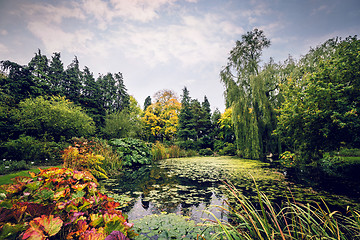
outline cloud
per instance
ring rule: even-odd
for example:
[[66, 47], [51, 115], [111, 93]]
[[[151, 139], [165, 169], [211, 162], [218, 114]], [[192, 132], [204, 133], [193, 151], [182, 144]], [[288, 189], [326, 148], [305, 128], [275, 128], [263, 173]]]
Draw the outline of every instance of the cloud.
[[8, 35], [8, 31], [4, 29], [0, 31], [0, 33], [3, 37], [4, 36]]
[[153, 67], [158, 64], [163, 64], [170, 60], [174, 60], [178, 61], [185, 66], [190, 66], [213, 62], [219, 62], [229, 50], [233, 42], [229, 41], [228, 36], [233, 37], [244, 32], [242, 28], [235, 25], [223, 19], [219, 16], [214, 14], [208, 14], [198, 17], [187, 15], [181, 17], [181, 23], [153, 28], [129, 26], [128, 28], [122, 28], [118, 30], [117, 35], [113, 40], [113, 45], [119, 45], [125, 50], [128, 57], [141, 57], [148, 65]]
[[0, 54], [5, 54], [9, 52], [9, 50], [4, 44], [0, 43]]
[[42, 41], [45, 46], [47, 52], [59, 52], [63, 51], [74, 52], [83, 52], [89, 50], [89, 41], [93, 38], [93, 34], [89, 31], [85, 30], [79, 30], [72, 32], [66, 32], [59, 27], [54, 25], [50, 25], [46, 23], [42, 22], [33, 21], [28, 24], [28, 29], [37, 37]]

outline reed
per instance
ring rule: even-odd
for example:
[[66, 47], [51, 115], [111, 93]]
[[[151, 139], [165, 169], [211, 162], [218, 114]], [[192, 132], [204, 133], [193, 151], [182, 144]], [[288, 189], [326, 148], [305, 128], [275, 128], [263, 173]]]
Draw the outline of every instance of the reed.
[[216, 218], [214, 214], [209, 211], [205, 211], [214, 217], [216, 225], [220, 230], [212, 239], [259, 239], [263, 240], [278, 239], [286, 240], [311, 239], [326, 239], [347, 240], [360, 239], [360, 212], [350, 209], [344, 214], [338, 211], [331, 211], [324, 201], [321, 204], [317, 203], [300, 203], [295, 201], [293, 197], [288, 197], [288, 201], [281, 207], [278, 206], [270, 201], [267, 196], [258, 189], [255, 181], [257, 196], [256, 206], [245, 196], [238, 191], [230, 182], [225, 183], [227, 189], [231, 196], [236, 201], [232, 202], [227, 202], [228, 208], [216, 206], [227, 213], [232, 222], [231, 223], [222, 221]]

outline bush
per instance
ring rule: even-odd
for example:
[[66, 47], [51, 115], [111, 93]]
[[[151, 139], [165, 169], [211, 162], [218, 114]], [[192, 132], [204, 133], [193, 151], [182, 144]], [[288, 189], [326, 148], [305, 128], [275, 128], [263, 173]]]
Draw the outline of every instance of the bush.
[[83, 142], [79, 141], [80, 142], [75, 142], [74, 146], [70, 146], [63, 151], [62, 158], [64, 162], [64, 167], [68, 168], [72, 168], [76, 170], [83, 171], [88, 171], [92, 173], [96, 177], [100, 179], [108, 178], [105, 170], [101, 167], [104, 157], [100, 155], [95, 155], [91, 148], [91, 143], [87, 142]]
[[207, 149], [201, 149], [199, 152], [200, 155], [203, 156], [209, 156], [213, 155], [213, 151], [209, 148], [205, 148]]
[[285, 167], [289, 168], [294, 167], [297, 165], [297, 158], [295, 154], [289, 151], [284, 151], [280, 156], [280, 164]]
[[232, 143], [225, 142], [224, 147], [224, 148], [219, 151], [219, 154], [222, 155], [228, 155], [232, 156], [236, 155], [236, 146]]
[[2, 157], [8, 160], [19, 161], [23, 160], [28, 163], [33, 161], [35, 165], [45, 164], [46, 165], [58, 163], [60, 159], [61, 154], [60, 153], [63, 148], [65, 144], [61, 143], [42, 141], [36, 139], [30, 136], [21, 135], [18, 139], [14, 140], [10, 140], [3, 144], [4, 153], [3, 153]]
[[0, 164], [0, 173], [3, 174], [7, 174], [13, 172], [22, 170], [26, 170], [30, 169], [30, 164], [27, 164], [24, 160], [18, 161], [6, 161], [4, 158], [3, 160]]
[[123, 162], [122, 161], [121, 157], [113, 150], [112, 146], [109, 145], [106, 140], [98, 139], [92, 139], [91, 143], [93, 143], [91, 147], [94, 153], [94, 154], [103, 156], [104, 158], [101, 165], [104, 170], [108, 173], [113, 172], [117, 172], [122, 169]]
[[64, 138], [67, 139], [78, 136], [88, 136], [93, 134], [95, 130], [95, 123], [89, 116], [85, 114], [81, 108], [63, 97], [52, 97], [48, 100], [41, 96], [34, 99], [30, 98], [20, 102], [19, 105], [19, 111], [16, 117], [17, 117], [19, 126], [22, 130], [27, 135], [40, 139], [45, 137], [50, 136], [57, 142]]
[[360, 149], [356, 149], [342, 148], [341, 150], [340, 148], [339, 154], [340, 156], [344, 156], [353, 157], [360, 156]]
[[154, 160], [159, 160], [168, 158], [170, 156], [167, 153], [166, 149], [164, 145], [158, 141], [152, 146], [151, 152], [152, 152], [153, 161]]
[[125, 138], [123, 139], [117, 139], [111, 140], [110, 139], [109, 144], [115, 148], [118, 154], [123, 160], [123, 165], [126, 166], [130, 167], [148, 164], [152, 163], [151, 162], [152, 157], [151, 155], [151, 151], [147, 144], [141, 140], [137, 139]]
[[18, 177], [14, 179], [14, 183], [0, 186], [0, 239], [80, 239], [104, 239], [108, 235], [112, 235], [114, 239], [128, 239], [134, 237], [135, 233], [131, 230], [132, 224], [128, 223], [120, 211], [115, 209], [121, 204], [99, 192], [96, 179], [89, 172], [83, 172], [65, 168], [61, 169], [55, 168], [49, 168], [51, 169], [41, 170], [39, 174], [31, 173], [31, 177]]

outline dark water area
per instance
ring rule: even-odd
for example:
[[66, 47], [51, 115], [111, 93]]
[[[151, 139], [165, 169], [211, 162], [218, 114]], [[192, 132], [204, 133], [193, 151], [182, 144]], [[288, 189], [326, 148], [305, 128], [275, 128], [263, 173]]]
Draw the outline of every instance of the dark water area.
[[150, 214], [173, 213], [189, 217], [197, 222], [210, 218], [203, 210], [210, 210], [216, 218], [227, 220], [227, 215], [216, 206], [228, 207], [225, 201], [230, 199], [224, 187], [224, 181], [228, 180], [232, 184], [244, 195], [256, 202], [256, 191], [254, 179], [259, 190], [265, 193], [269, 199], [279, 205], [288, 197], [296, 201], [313, 202], [321, 203], [323, 198], [329, 206], [337, 210], [350, 206], [358, 208], [360, 204], [358, 190], [347, 190], [340, 182], [314, 171], [284, 171], [270, 164], [254, 160], [248, 160], [231, 157], [197, 157], [193, 158], [168, 159], [159, 161], [150, 166], [146, 166], [133, 170], [126, 170], [120, 175], [103, 182], [104, 187], [115, 194], [129, 199], [129, 205], [122, 210], [128, 215], [130, 220], [138, 219]]

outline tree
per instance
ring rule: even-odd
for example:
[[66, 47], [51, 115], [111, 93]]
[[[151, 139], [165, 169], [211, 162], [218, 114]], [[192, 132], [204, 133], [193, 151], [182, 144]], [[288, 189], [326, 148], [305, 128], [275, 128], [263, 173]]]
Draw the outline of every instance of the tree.
[[101, 98], [101, 94], [99, 85], [95, 80], [92, 73], [90, 71], [88, 67], [85, 67], [82, 73], [82, 80], [83, 84], [81, 96], [80, 103], [86, 111], [87, 114], [95, 121], [97, 126], [102, 126], [104, 121], [104, 116], [106, 115], [105, 110], [100, 100]]
[[124, 138], [129, 137], [133, 138], [141, 136], [142, 126], [142, 122], [141, 118], [142, 114], [142, 111], [135, 98], [130, 95], [130, 104], [129, 108], [124, 110], [113, 113], [107, 114], [105, 120], [104, 129], [103, 127], [102, 132], [106, 138], [110, 139], [113, 138]]
[[231, 50], [227, 65], [223, 69], [220, 74], [221, 80], [225, 86], [226, 107], [232, 107], [233, 111], [232, 115], [234, 124], [238, 153], [242, 156], [248, 158], [253, 158], [258, 159], [264, 157], [266, 153], [263, 144], [263, 133], [261, 127], [270, 118], [267, 114], [268, 100], [266, 93], [269, 89], [264, 89], [264, 79], [259, 75], [260, 65], [260, 58], [262, 54], [262, 50], [270, 46], [270, 42], [265, 36], [261, 30], [255, 29], [242, 36], [242, 41], [237, 41], [235, 47]]
[[62, 84], [62, 94], [68, 98], [70, 100], [77, 104], [80, 102], [82, 89], [82, 74], [80, 70], [79, 63], [79, 62], [76, 56], [72, 62], [68, 67], [65, 72], [65, 77]]
[[151, 105], [152, 104], [151, 99], [151, 97], [149, 96], [145, 99], [144, 104], [144, 112], [147, 108], [147, 107]]
[[73, 137], [87, 137], [93, 134], [95, 129], [93, 120], [84, 113], [82, 109], [63, 97], [52, 97], [48, 100], [41, 96], [40, 97], [25, 99], [19, 103], [19, 111], [16, 115], [19, 128], [27, 135], [40, 139], [48, 139], [57, 141], [69, 139]]
[[[196, 139], [196, 135], [195, 126], [193, 120], [194, 119], [192, 110], [191, 109], [191, 99], [189, 95], [189, 92], [186, 87], [184, 87], [181, 102], [181, 109], [179, 115], [179, 123], [178, 127], [177, 136], [180, 141], [185, 141], [192, 140], [192, 141]], [[182, 146], [185, 147], [186, 149], [186, 146]]]
[[39, 48], [38, 51], [28, 64], [29, 68], [30, 73], [31, 72], [33, 80], [38, 87], [38, 88], [42, 89], [42, 91], [41, 95], [49, 95], [51, 91], [50, 92], [49, 75], [49, 71], [48, 58], [44, 55], [41, 54], [41, 50]]
[[59, 54], [55, 52], [52, 57], [50, 62], [49, 71], [49, 86], [51, 93], [51, 95], [58, 95], [62, 93], [61, 91], [61, 87], [65, 76], [63, 64], [60, 58], [61, 58], [60, 52]]
[[[359, 70], [360, 62], [360, 41], [355, 37], [350, 37], [338, 42], [337, 41], [334, 52], [332, 44], [330, 54], [326, 52], [325, 56], [320, 59], [313, 72], [304, 74], [301, 78], [289, 78], [281, 87], [285, 101], [279, 110], [279, 122], [276, 132], [291, 150], [300, 154], [306, 161], [313, 161], [321, 157], [323, 151], [331, 151], [336, 150], [342, 146], [356, 147], [360, 147], [360, 140], [359, 136], [360, 128], [360, 121], [357, 114], [360, 110], [360, 74]], [[328, 41], [317, 49], [327, 49], [329, 42], [333, 43], [335, 41]]]
[[161, 141], [165, 139], [169, 140], [173, 140], [176, 134], [178, 127], [178, 115], [181, 109], [181, 105], [178, 100], [175, 93], [171, 90], [162, 90], [157, 92], [154, 96], [155, 102], [147, 107], [143, 117], [144, 127], [145, 134], [150, 138]]

